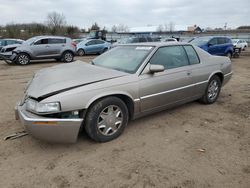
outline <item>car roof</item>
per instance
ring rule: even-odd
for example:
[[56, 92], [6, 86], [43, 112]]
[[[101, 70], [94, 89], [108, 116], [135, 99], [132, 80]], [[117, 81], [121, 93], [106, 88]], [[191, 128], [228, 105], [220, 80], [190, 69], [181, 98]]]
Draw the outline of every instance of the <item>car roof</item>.
[[36, 36], [34, 37], [38, 39], [45, 38], [67, 38], [69, 37], [59, 36], [47, 35], [43, 35], [41, 36]]
[[182, 42], [170, 41], [172, 42], [154, 42], [138, 43], [122, 44], [118, 46], [145, 46], [158, 47], [169, 46], [184, 45], [191, 45], [190, 43]]

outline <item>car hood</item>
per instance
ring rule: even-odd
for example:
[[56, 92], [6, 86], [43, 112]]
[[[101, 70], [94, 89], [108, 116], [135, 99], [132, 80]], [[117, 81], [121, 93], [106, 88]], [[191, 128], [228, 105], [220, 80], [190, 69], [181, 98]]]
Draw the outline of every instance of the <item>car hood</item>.
[[68, 64], [59, 65], [48, 68], [43, 69], [39, 71], [34, 75], [33, 80], [29, 83], [27, 88], [26, 95], [38, 99], [43, 99], [50, 96], [72, 89], [79, 87], [111, 79], [123, 76], [128, 75], [128, 73], [123, 72], [105, 68], [78, 61]]

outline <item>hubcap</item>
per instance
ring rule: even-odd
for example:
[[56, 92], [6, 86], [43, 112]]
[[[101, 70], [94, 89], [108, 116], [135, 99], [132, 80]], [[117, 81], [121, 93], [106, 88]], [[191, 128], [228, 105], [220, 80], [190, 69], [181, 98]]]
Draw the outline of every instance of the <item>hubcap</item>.
[[78, 55], [83, 56], [84, 55], [84, 51], [83, 50], [79, 50], [78, 53]]
[[65, 61], [67, 62], [71, 62], [72, 60], [72, 54], [70, 53], [66, 53], [65, 56]]
[[118, 106], [114, 105], [110, 105], [103, 110], [102, 111], [99, 116], [98, 119], [97, 123], [98, 129], [100, 132], [102, 134], [106, 136], [110, 136], [117, 132], [121, 126], [123, 121], [123, 115], [121, 110]]
[[209, 83], [208, 94], [208, 98], [212, 101], [217, 97], [219, 90], [219, 86], [217, 81], [216, 80], [212, 80], [210, 84]]
[[20, 55], [18, 59], [18, 61], [20, 64], [24, 64], [23, 65], [28, 63], [29, 61], [29, 60], [28, 56], [23, 54], [24, 55]]

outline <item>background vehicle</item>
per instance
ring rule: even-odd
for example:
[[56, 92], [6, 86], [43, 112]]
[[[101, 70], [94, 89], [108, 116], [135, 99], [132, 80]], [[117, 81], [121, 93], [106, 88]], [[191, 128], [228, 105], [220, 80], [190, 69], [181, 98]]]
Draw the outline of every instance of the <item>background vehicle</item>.
[[160, 40], [163, 42], [177, 42], [179, 41], [175, 38], [164, 38]]
[[77, 44], [83, 41], [83, 40], [87, 40], [83, 38], [79, 39], [73, 39], [72, 41], [76, 43]]
[[107, 31], [103, 30], [91, 30], [89, 33], [88, 37], [86, 38], [89, 39], [100, 39], [106, 41], [106, 37]]
[[245, 50], [248, 46], [248, 44], [245, 40], [239, 39], [232, 39], [233, 44], [235, 48], [241, 48], [241, 50]]
[[0, 49], [1, 51], [2, 47], [13, 44], [21, 44], [25, 41], [24, 40], [18, 39], [12, 39], [6, 38], [8, 39], [0, 39]]
[[211, 54], [214, 55], [227, 56], [231, 58], [233, 54], [233, 44], [230, 38], [226, 37], [218, 37], [209, 36], [205, 37], [197, 37], [190, 41], [190, 43], [199, 47]]
[[116, 45], [119, 44], [123, 44], [138, 43], [153, 42], [158, 42], [161, 40], [158, 38], [153, 38], [149, 36], [136, 36], [138, 37], [134, 37], [124, 38], [117, 42], [113, 44], [115, 45], [116, 43]]
[[9, 59], [11, 57], [12, 53], [13, 50], [22, 45], [20, 44], [11, 44], [13, 45], [9, 45], [2, 47], [2, 49], [0, 51], [0, 59], [6, 58]]
[[90, 40], [85, 40], [77, 44], [77, 54], [81, 56], [88, 54], [100, 54], [105, 52], [110, 48], [111, 44], [105, 41], [98, 39], [88, 39]]
[[43, 59], [55, 59], [58, 61], [71, 62], [73, 61], [76, 50], [76, 43], [74, 43], [71, 39], [66, 37], [50, 36], [39, 36], [28, 39], [27, 41], [26, 41], [20, 46], [13, 50], [12, 55], [10, 58], [13, 61], [18, 64], [25, 65], [30, 63], [30, 60]]
[[30, 135], [44, 140], [56, 142], [75, 142], [79, 134], [80, 127], [84, 128], [89, 136], [96, 141], [101, 142], [109, 141], [118, 137], [123, 131], [128, 123], [129, 119], [133, 119], [199, 99], [205, 104], [211, 104], [215, 102], [219, 96], [221, 88], [224, 85], [230, 80], [232, 74], [231, 69], [231, 60], [227, 57], [213, 56], [201, 49], [190, 44], [182, 43], [144, 43], [140, 44], [131, 44], [118, 46], [92, 60], [92, 64], [76, 62], [69, 65], [60, 65], [40, 71], [34, 75], [33, 79], [26, 90], [24, 100], [22, 100], [16, 108], [16, 113], [26, 128]]

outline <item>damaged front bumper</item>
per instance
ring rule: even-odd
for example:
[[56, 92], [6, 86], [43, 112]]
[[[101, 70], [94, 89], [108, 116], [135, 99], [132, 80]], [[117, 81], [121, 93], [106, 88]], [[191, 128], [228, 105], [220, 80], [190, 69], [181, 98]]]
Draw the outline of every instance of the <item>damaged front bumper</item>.
[[25, 128], [25, 129], [29, 134], [38, 139], [50, 142], [67, 143], [73, 143], [77, 141], [77, 139], [81, 125], [82, 125], [83, 119], [76, 118], [72, 119], [68, 119], [48, 118], [36, 115], [25, 110], [25, 104], [21, 106], [19, 104], [15, 107], [15, 111], [16, 119], [19, 119]]

